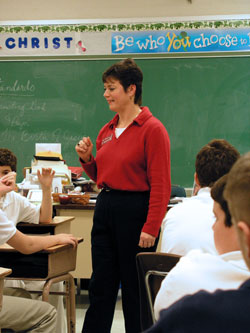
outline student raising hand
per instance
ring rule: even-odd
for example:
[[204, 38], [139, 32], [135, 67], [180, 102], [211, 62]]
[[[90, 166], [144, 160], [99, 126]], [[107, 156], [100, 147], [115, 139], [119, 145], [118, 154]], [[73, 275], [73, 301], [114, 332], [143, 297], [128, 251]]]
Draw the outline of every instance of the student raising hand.
[[39, 169], [37, 172], [38, 179], [41, 185], [43, 195], [42, 197], [42, 201], [40, 209], [40, 215], [39, 222], [48, 223], [52, 222], [52, 205], [51, 194], [53, 178], [55, 173], [55, 171], [50, 168], [42, 168], [41, 173]]
[[53, 179], [55, 172], [55, 171], [50, 168], [42, 168], [41, 173], [39, 169], [37, 172], [38, 179], [41, 185], [42, 189], [47, 189], [51, 191], [51, 188]]

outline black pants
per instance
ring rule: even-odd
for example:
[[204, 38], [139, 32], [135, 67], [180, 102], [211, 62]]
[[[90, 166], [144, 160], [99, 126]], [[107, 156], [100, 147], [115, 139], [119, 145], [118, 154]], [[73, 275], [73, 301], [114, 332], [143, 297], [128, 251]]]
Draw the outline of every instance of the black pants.
[[138, 245], [141, 231], [147, 217], [149, 198], [149, 192], [136, 192], [118, 191], [114, 190], [108, 191], [103, 190], [98, 196], [94, 216], [94, 221], [92, 231], [92, 259], [93, 271], [89, 287], [89, 291], [90, 305], [86, 314], [82, 332], [101, 333], [108, 333], [111, 329], [119, 287], [121, 282], [123, 312], [125, 320], [126, 333], [137, 333], [141, 331], [140, 326], [140, 313], [138, 281], [135, 258], [137, 253], [146, 251], [151, 252], [156, 250], [158, 239], [154, 247], [148, 248], [140, 248]]

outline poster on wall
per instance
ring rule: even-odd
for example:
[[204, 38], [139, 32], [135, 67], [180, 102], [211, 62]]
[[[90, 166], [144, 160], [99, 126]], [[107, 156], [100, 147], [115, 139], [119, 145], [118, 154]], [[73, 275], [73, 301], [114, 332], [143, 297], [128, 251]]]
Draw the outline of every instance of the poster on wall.
[[0, 25], [0, 59], [5, 57], [40, 56], [79, 56], [83, 57], [125, 55], [131, 54], [136, 55], [183, 55], [208, 54], [235, 52], [250, 52], [250, 20], [232, 20], [228, 21], [224, 21], [168, 22], [121, 24], [94, 24], [54, 25], [8, 26]]

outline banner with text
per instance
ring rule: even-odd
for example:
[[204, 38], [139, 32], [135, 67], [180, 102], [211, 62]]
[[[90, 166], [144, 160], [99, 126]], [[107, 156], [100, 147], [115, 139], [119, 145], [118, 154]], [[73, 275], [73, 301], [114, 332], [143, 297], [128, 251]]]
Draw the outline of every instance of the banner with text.
[[216, 52], [220, 53], [233, 52], [250, 52], [250, 21], [231, 22], [227, 21], [223, 22], [215, 22], [177, 23], [171, 24], [167, 23], [143, 24], [86, 25], [46, 26], [0, 26], [0, 59], [5, 57], [28, 56], [103, 56], [129, 54], [183, 54], [192, 55], [198, 53], [205, 56]]
[[102, 32], [95, 33], [91, 32], [68, 31], [64, 32], [58, 31], [60, 32], [32, 32], [24, 33], [26, 32], [12, 33], [0, 33], [0, 57], [3, 56], [59, 56], [82, 55], [89, 55], [110, 54], [110, 33], [106, 34]]
[[131, 54], [135, 53], [139, 54], [156, 53], [186, 53], [209, 52], [250, 51], [250, 28], [246, 28], [242, 29], [214, 29], [180, 30], [142, 31], [144, 32], [116, 32], [112, 33], [112, 54]]

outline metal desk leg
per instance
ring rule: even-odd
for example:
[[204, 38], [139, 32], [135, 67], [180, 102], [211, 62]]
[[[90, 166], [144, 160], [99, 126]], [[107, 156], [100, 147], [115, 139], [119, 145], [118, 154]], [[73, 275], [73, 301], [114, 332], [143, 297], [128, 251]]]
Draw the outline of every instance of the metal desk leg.
[[75, 333], [76, 324], [75, 305], [75, 289], [74, 280], [73, 276], [69, 273], [64, 275], [48, 279], [44, 285], [42, 296], [42, 300], [47, 302], [49, 301], [49, 297], [50, 289], [51, 285], [58, 282], [65, 281], [65, 293], [63, 293], [66, 297], [66, 303], [67, 323], [68, 333]]

